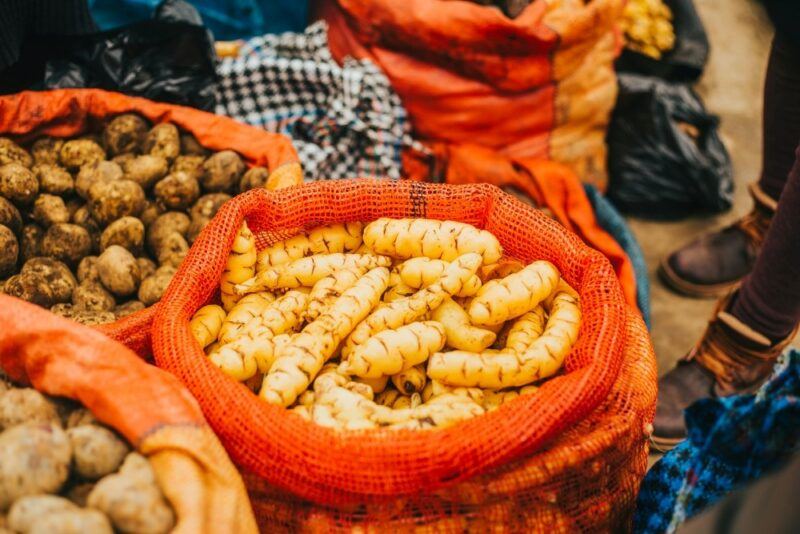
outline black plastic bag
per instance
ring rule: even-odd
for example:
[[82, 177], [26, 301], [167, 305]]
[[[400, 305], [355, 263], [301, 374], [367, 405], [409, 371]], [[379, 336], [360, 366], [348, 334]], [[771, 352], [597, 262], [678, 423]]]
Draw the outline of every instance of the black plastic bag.
[[167, 0], [158, 8], [154, 19], [134, 24], [123, 28], [92, 35], [61, 39], [51, 47], [45, 67], [43, 87], [48, 89], [86, 87], [107, 89], [159, 101], [190, 106], [210, 111], [215, 108], [216, 60], [213, 37], [202, 25], [201, 17], [191, 5], [181, 0]]
[[622, 211], [646, 218], [669, 219], [699, 213], [718, 213], [731, 207], [733, 196], [732, 170], [729, 155], [718, 134], [718, 118], [706, 112], [700, 99], [689, 85], [671, 84], [660, 79], [630, 74], [623, 74], [618, 77], [619, 93], [607, 135], [610, 179], [608, 196]]
[[616, 62], [615, 67], [618, 72], [628, 72], [656, 76], [667, 80], [679, 82], [690, 82], [695, 81], [702, 75], [709, 53], [709, 42], [702, 22], [696, 10], [692, 0], [664, 0], [665, 4], [672, 10], [675, 36], [675, 45], [673, 49], [667, 52], [658, 60], [632, 50], [625, 48]]

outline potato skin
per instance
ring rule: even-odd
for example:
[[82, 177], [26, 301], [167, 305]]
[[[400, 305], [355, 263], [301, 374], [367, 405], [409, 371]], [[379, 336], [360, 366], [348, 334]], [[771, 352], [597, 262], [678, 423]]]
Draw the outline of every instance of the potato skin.
[[132, 300], [120, 305], [116, 306], [114, 310], [114, 315], [115, 313], [117, 319], [124, 317], [145, 309], [147, 307], [140, 301], [136, 300]]
[[176, 232], [172, 232], [165, 237], [160, 241], [159, 248], [157, 254], [158, 261], [160, 266], [168, 265], [177, 268], [183, 260], [188, 252], [189, 246], [185, 238], [180, 234]]
[[8, 227], [17, 237], [22, 230], [23, 224], [22, 217], [18, 209], [9, 201], [0, 195], [0, 224]]
[[36, 164], [32, 170], [39, 183], [40, 188], [40, 192], [45, 193], [62, 196], [71, 194], [74, 190], [74, 180], [71, 174], [61, 167], [54, 164]]
[[18, 206], [24, 206], [30, 204], [37, 197], [39, 190], [39, 185], [38, 181], [30, 169], [18, 163], [9, 163], [0, 167], [0, 194]]
[[170, 168], [170, 173], [184, 172], [196, 179], [199, 180], [203, 173], [203, 162], [205, 161], [205, 157], [200, 155], [182, 155], [177, 157]]
[[75, 181], [75, 189], [78, 195], [88, 201], [90, 197], [90, 189], [95, 183], [113, 181], [123, 179], [124, 174], [120, 165], [114, 162], [104, 161], [101, 161], [90, 164], [84, 165], [80, 170]]
[[90, 201], [90, 211], [94, 219], [103, 227], [124, 216], [138, 216], [145, 207], [145, 195], [143, 189], [136, 183], [129, 180], [123, 179], [110, 182], [96, 182], [90, 189], [89, 195]]
[[127, 444], [111, 431], [101, 426], [89, 424], [68, 428], [67, 433], [72, 447], [75, 472], [83, 478], [89, 480], [96, 480], [116, 471], [130, 450]]
[[180, 137], [180, 143], [181, 153], [187, 155], [195, 155], [206, 156], [209, 154], [209, 150], [202, 146], [192, 134], [188, 133], [183, 133]]
[[185, 235], [188, 230], [191, 223], [189, 216], [182, 212], [171, 211], [158, 216], [152, 224], [148, 227], [146, 239], [149, 250], [156, 256], [160, 248], [162, 240], [174, 232]]
[[168, 266], [159, 268], [155, 274], [143, 280], [138, 291], [138, 296], [140, 301], [149, 306], [159, 301], [175, 273], [175, 269]]
[[169, 165], [165, 157], [149, 154], [145, 154], [129, 160], [124, 163], [123, 167], [125, 178], [133, 181], [139, 184], [145, 191], [169, 173]]
[[119, 245], [135, 254], [140, 253], [143, 249], [145, 230], [144, 224], [138, 218], [125, 216], [109, 224], [102, 233], [100, 239], [100, 249], [103, 251], [113, 245]]
[[266, 187], [267, 181], [270, 173], [265, 167], [251, 167], [244, 175], [240, 181], [239, 186], [239, 191], [244, 192], [253, 189]]
[[165, 211], [164, 207], [157, 202], [149, 200], [146, 200], [145, 207], [139, 216], [140, 219], [147, 229], [160, 215], [162, 215]]
[[130, 251], [118, 245], [112, 245], [99, 256], [97, 263], [98, 272], [102, 284], [115, 295], [124, 297], [136, 293], [141, 279], [138, 263]]
[[77, 510], [75, 504], [62, 497], [54, 495], [33, 495], [23, 497], [15, 501], [9, 510], [8, 519], [8, 524], [10, 528], [17, 532], [28, 532], [35, 521], [39, 518], [48, 515], [64, 511]]
[[157, 268], [158, 268], [154, 261], [149, 258], [143, 257], [139, 257], [136, 261], [139, 266], [140, 272], [142, 279], [146, 278], [154, 274]]
[[60, 150], [64, 143], [63, 139], [51, 137], [43, 137], [36, 140], [33, 144], [31, 150], [34, 162], [37, 164], [57, 165], [59, 161]]
[[34, 202], [31, 215], [34, 221], [41, 225], [42, 227], [47, 228], [55, 224], [64, 223], [68, 223], [70, 219], [70, 213], [61, 197], [49, 194], [40, 194]]
[[76, 274], [78, 282], [90, 281], [95, 282], [99, 282], [99, 274], [97, 270], [97, 256], [85, 256], [80, 262], [77, 267]]
[[103, 138], [110, 155], [114, 156], [125, 153], [130, 153], [139, 152], [143, 145], [147, 132], [149, 126], [145, 119], [135, 114], [123, 114], [117, 116], [110, 121], [103, 131]]
[[17, 498], [28, 495], [58, 492], [68, 478], [71, 458], [71, 448], [66, 433], [56, 424], [48, 423], [18, 425], [4, 431], [0, 436], [0, 510], [4, 510]]
[[150, 130], [145, 138], [144, 147], [144, 152], [154, 155], [163, 157], [170, 161], [174, 160], [180, 153], [180, 141], [178, 129], [175, 125], [168, 123], [163, 123], [157, 125]]
[[27, 534], [113, 534], [113, 529], [107, 517], [100, 511], [87, 508], [85, 509], [67, 510], [45, 515], [38, 518], [33, 522]]
[[28, 423], [52, 423], [60, 425], [60, 419], [55, 405], [37, 390], [30, 388], [12, 388], [0, 397], [0, 429], [6, 430], [15, 426]]
[[201, 178], [201, 183], [204, 189], [209, 192], [229, 192], [234, 190], [238, 185], [240, 180], [246, 169], [246, 167], [240, 156], [235, 152], [230, 150], [226, 150], [214, 154], [207, 159], [203, 165], [204, 172]]
[[96, 141], [86, 138], [67, 140], [62, 146], [59, 153], [60, 162], [63, 166], [69, 169], [77, 169], [85, 165], [99, 162], [105, 159], [106, 155], [104, 150]]
[[17, 163], [25, 167], [31, 167], [33, 163], [33, 158], [26, 150], [10, 139], [5, 137], [0, 137], [0, 167], [9, 163]]
[[61, 223], [50, 226], [47, 230], [41, 244], [41, 253], [43, 256], [52, 257], [72, 266], [77, 265], [82, 258], [90, 254], [92, 247], [92, 240], [88, 231], [83, 227], [74, 224], [66, 223]]
[[3, 278], [14, 273], [16, 269], [17, 262], [19, 258], [19, 243], [13, 231], [8, 227], [4, 225], [0, 225], [0, 278]]
[[85, 325], [90, 326], [110, 323], [115, 321], [117, 317], [115, 313], [111, 311], [96, 310], [92, 311], [88, 310], [75, 310], [70, 318], [76, 322]]
[[224, 203], [231, 199], [231, 196], [225, 193], [212, 193], [201, 196], [190, 210], [191, 222], [187, 232], [187, 238], [190, 243], [193, 243], [200, 233], [210, 221]]
[[187, 173], [183, 172], [177, 172], [169, 175], [157, 183], [154, 188], [154, 193], [158, 201], [168, 209], [179, 210], [186, 210], [196, 201], [200, 193], [200, 188], [196, 179]]
[[53, 299], [58, 303], [65, 303], [71, 301], [72, 294], [78, 283], [72, 272], [66, 264], [57, 260], [46, 257], [35, 257], [26, 261], [21, 270], [21, 274], [34, 274], [42, 278], [43, 282], [53, 291]]
[[78, 286], [73, 292], [72, 301], [75, 311], [111, 311], [115, 307], [116, 303], [112, 294], [107, 291], [100, 283], [85, 281]]
[[43, 277], [35, 273], [16, 274], [5, 281], [4, 292], [9, 295], [19, 298], [46, 308], [50, 307], [56, 303], [54, 292]]

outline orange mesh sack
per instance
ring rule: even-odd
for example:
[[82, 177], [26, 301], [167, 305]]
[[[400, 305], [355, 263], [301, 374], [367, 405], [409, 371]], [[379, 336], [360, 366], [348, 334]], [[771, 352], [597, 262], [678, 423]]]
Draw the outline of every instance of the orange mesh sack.
[[[229, 149], [237, 151], [248, 164], [266, 167], [271, 173], [268, 185], [279, 187], [288, 181], [295, 183], [303, 177], [298, 158], [289, 138], [239, 123], [231, 119], [187, 107], [154, 102], [146, 99], [95, 89], [65, 89], [41, 92], [27, 92], [0, 97], [0, 136], [7, 136], [20, 143], [25, 143], [43, 135], [58, 137], [72, 137], [98, 128], [105, 119], [127, 112], [138, 113], [154, 123], [171, 122], [183, 130], [194, 135], [201, 145], [215, 151]], [[139, 354], [149, 353], [150, 343], [149, 335], [154, 311], [151, 307], [99, 328], [108, 335], [123, 342]]]
[[[259, 526], [266, 532], [291, 530], [324, 531], [358, 528], [362, 531], [427, 530], [482, 531], [500, 527], [529, 531], [547, 525], [551, 531], [610, 530], [628, 524], [635, 494], [646, 467], [646, 426], [652, 418], [655, 399], [655, 359], [641, 319], [625, 305], [617, 279], [607, 260], [551, 219], [489, 185], [435, 185], [409, 181], [348, 180], [316, 183], [279, 191], [250, 191], [227, 203], [194, 244], [157, 311], [153, 329], [153, 346], [156, 363], [178, 377], [198, 400], [208, 420], [233, 459], [243, 471]], [[197, 309], [216, 298], [218, 283], [235, 236], [243, 220], [255, 232], [259, 248], [307, 228], [338, 221], [370, 221], [382, 216], [450, 219], [469, 223], [495, 233], [510, 256], [529, 262], [536, 259], [551, 260], [580, 295], [583, 317], [579, 340], [565, 363], [565, 373], [546, 382], [536, 393], [520, 397], [496, 410], [449, 428], [423, 431], [386, 431], [339, 432], [313, 424], [280, 407], [266, 403], [210, 364], [189, 330], [188, 321]]]
[[221, 532], [254, 533], [257, 528], [242, 480], [216, 437], [206, 423], [197, 403], [180, 383], [167, 373], [143, 361], [130, 350], [93, 329], [56, 316], [32, 304], [0, 294], [0, 367], [16, 382], [29, 385], [44, 393], [79, 401], [102, 422], [114, 428], [150, 461], [160, 486], [178, 517], [173, 533], [186, 534]]
[[624, 4], [623, 0], [533, 0], [514, 20], [507, 17], [498, 9], [473, 2], [445, 0], [317, 0], [317, 14], [328, 22], [330, 48], [337, 62], [348, 56], [371, 59], [385, 72], [408, 112], [416, 136], [425, 141], [478, 144], [495, 150], [511, 158], [545, 158], [568, 164], [582, 180], [604, 190], [607, 183], [605, 133], [616, 96], [616, 82], [613, 64], [619, 42], [615, 28]]

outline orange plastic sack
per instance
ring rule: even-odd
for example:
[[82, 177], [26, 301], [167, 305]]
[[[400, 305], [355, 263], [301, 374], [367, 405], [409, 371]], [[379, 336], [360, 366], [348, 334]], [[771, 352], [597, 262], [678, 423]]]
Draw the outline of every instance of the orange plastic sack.
[[409, 178], [422, 181], [446, 182], [453, 184], [488, 183], [499, 186], [512, 186], [525, 193], [539, 206], [548, 208], [555, 219], [609, 259], [620, 281], [626, 301], [633, 307], [637, 307], [637, 287], [633, 264], [618, 242], [598, 224], [593, 208], [582, 186], [574, 172], [565, 165], [552, 161], [537, 159], [511, 159], [485, 147], [468, 144], [431, 143], [429, 147], [431, 153], [425, 154], [412, 150], [405, 151], [403, 157], [404, 174]]
[[613, 63], [619, 45], [615, 25], [620, 16], [624, 0], [535, 0], [515, 19], [508, 19], [500, 10], [468, 1], [436, 0], [317, 0], [316, 13], [329, 23], [329, 42], [334, 57], [340, 62], [347, 56], [371, 59], [386, 73], [410, 115], [415, 135], [424, 141], [476, 144], [489, 147], [513, 158], [545, 158], [568, 164], [584, 182], [592, 183], [604, 192], [607, 183], [605, 133], [616, 97], [616, 82]]
[[[447, 527], [461, 531], [466, 523], [479, 532], [482, 526], [527, 525], [524, 531], [550, 524], [552, 530], [568, 531], [579, 526], [597, 530], [628, 523], [635, 491], [644, 472], [646, 445], [644, 428], [652, 416], [655, 399], [655, 360], [641, 320], [625, 305], [617, 279], [608, 261], [556, 222], [489, 185], [450, 186], [401, 181], [349, 180], [309, 184], [281, 191], [250, 191], [225, 205], [195, 243], [164, 296], [153, 324], [153, 346], [156, 363], [177, 376], [192, 392], [235, 463], [244, 470], [259, 524], [263, 531], [304, 529], [322, 531], [360, 527], [375, 532], [420, 526], [433, 530]], [[336, 221], [370, 221], [382, 216], [451, 219], [470, 223], [495, 233], [508, 255], [526, 261], [543, 258], [556, 264], [567, 281], [580, 292], [584, 317], [578, 342], [566, 361], [564, 374], [545, 383], [535, 394], [523, 396], [493, 412], [450, 428], [422, 432], [378, 430], [342, 433], [315, 425], [279, 407], [268, 404], [212, 366], [189, 331], [188, 320], [198, 308], [214, 299], [234, 236], [244, 219], [255, 233], [260, 248], [305, 228]]]
[[92, 329], [54, 315], [32, 304], [0, 294], [0, 367], [15, 381], [32, 386], [46, 394], [70, 398], [80, 402], [102, 422], [114, 428], [138, 450], [150, 459], [160, 485], [179, 518], [173, 532], [183, 534], [222, 532], [253, 533], [258, 531], [242, 480], [216, 437], [206, 423], [197, 403], [180, 383], [171, 375], [144, 362], [129, 349]]
[[[298, 157], [290, 141], [287, 137], [239, 123], [229, 118], [186, 107], [159, 103], [136, 97], [95, 89], [64, 89], [42, 92], [27, 92], [0, 97], [0, 136], [9, 136], [22, 144], [43, 135], [59, 137], [75, 136], [101, 126], [103, 120], [122, 113], [135, 112], [149, 119], [152, 123], [171, 122], [195, 136], [202, 146], [212, 150], [232, 149], [239, 153], [249, 165], [264, 166], [271, 171], [269, 186], [276, 188], [287, 183], [297, 183], [303, 179]], [[98, 329], [115, 339], [122, 341], [139, 354], [148, 354], [150, 350], [150, 327], [155, 310], [151, 307]]]

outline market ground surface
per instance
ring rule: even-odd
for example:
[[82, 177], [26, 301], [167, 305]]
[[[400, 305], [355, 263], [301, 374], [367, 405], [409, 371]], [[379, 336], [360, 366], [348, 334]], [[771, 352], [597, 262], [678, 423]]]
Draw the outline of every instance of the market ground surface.
[[757, 179], [761, 168], [761, 118], [763, 99], [763, 84], [769, 48], [773, 30], [760, 4], [754, 0], [696, 0], [696, 4], [707, 30], [712, 49], [706, 70], [697, 90], [705, 100], [708, 110], [720, 116], [722, 136], [732, 156], [736, 185], [736, 195], [733, 209], [718, 217], [698, 217], [672, 223], [653, 222], [630, 219], [630, 224], [642, 247], [651, 277], [652, 333], [660, 374], [667, 372], [692, 346], [701, 335], [713, 310], [716, 301], [681, 297], [669, 291], [655, 276], [659, 262], [676, 247], [691, 240], [708, 229], [725, 225], [748, 211], [752, 205], [746, 189], [748, 183]]

